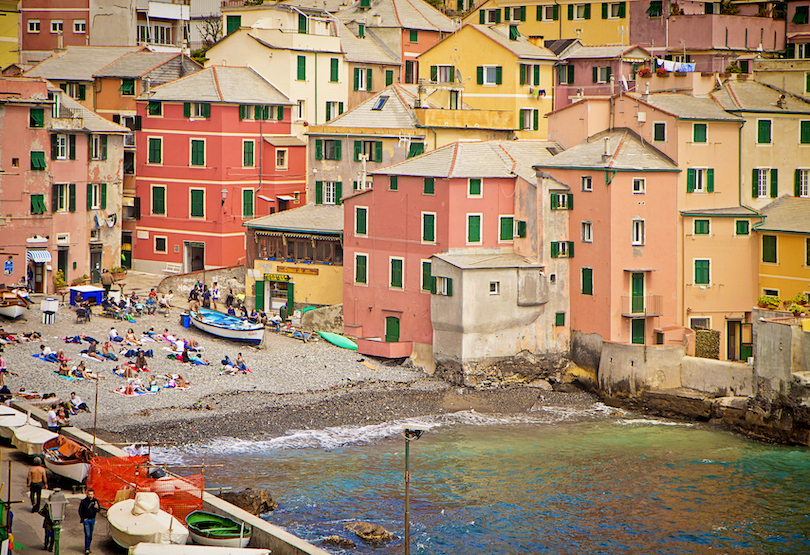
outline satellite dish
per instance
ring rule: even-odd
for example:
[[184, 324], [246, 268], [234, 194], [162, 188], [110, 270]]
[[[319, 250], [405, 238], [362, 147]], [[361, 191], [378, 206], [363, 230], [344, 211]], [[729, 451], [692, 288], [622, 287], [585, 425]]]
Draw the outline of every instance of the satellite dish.
[[456, 82], [461, 83], [463, 82], [461, 73], [459, 69], [455, 69], [455, 74]]

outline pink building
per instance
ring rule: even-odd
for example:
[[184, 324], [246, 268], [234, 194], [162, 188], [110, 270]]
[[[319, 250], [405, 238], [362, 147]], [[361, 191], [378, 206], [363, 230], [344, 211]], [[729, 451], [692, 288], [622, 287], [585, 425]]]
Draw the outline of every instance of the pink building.
[[133, 248], [133, 268], [159, 273], [167, 268], [186, 271], [244, 263], [245, 243], [243, 221], [306, 204], [306, 150], [304, 142], [291, 135], [291, 101], [270, 83], [250, 68], [215, 66], [155, 88], [139, 97], [137, 110], [143, 127], [136, 135], [137, 153], [136, 201], [139, 213]]
[[[533, 328], [542, 327], [551, 335], [557, 312], [551, 310], [545, 283], [544, 265], [533, 253], [544, 219], [537, 217], [536, 198], [539, 194], [532, 162], [552, 157], [547, 149], [552, 144], [541, 141], [491, 141], [452, 144], [374, 172], [372, 188], [356, 192], [344, 199], [344, 326], [347, 334], [359, 338], [359, 352], [387, 357], [415, 356], [417, 360], [434, 359], [449, 366], [501, 356], [520, 349], [519, 335], [525, 349], [550, 348], [534, 341], [544, 335]], [[522, 304], [517, 294], [518, 273], [530, 273], [539, 294]], [[454, 280], [448, 272], [433, 273], [434, 264], [460, 264], [459, 270], [484, 270], [484, 274], [460, 273]], [[521, 207], [522, 213], [535, 216], [529, 221], [515, 219], [517, 197], [531, 206]], [[471, 339], [488, 346], [486, 354], [470, 353], [467, 344]], [[508, 269], [503, 278], [483, 287], [472, 284]], [[450, 309], [444, 298], [459, 303], [466, 293], [472, 296], [461, 310]], [[454, 255], [479, 257], [470, 269]], [[488, 328], [465, 328], [463, 321], [489, 322]], [[448, 330], [440, 339], [437, 352], [437, 325]], [[566, 295], [562, 294], [555, 301], [567, 308]]]
[[21, 25], [20, 36], [24, 62], [38, 61], [43, 59], [56, 49], [71, 46], [83, 46], [88, 44], [89, 32], [90, 0], [61, 0], [57, 2], [50, 0], [27, 0], [21, 3]]
[[787, 35], [786, 58], [806, 59], [810, 59], [810, 0], [789, 0], [787, 3]]
[[92, 113], [41, 79], [4, 78], [0, 112], [3, 128], [17, 131], [0, 135], [3, 168], [8, 168], [2, 179], [4, 213], [8, 215], [2, 232], [5, 263], [3, 281], [8, 285], [29, 279], [35, 292], [53, 293], [52, 279], [57, 269], [62, 271], [68, 283], [85, 275], [97, 280], [101, 269], [120, 265], [120, 237], [121, 187], [123, 171], [123, 138], [127, 130]]

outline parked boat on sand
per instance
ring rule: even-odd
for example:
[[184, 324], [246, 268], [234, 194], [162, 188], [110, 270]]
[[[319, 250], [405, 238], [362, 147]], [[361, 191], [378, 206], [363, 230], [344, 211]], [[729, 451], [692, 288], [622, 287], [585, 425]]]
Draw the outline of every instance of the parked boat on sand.
[[60, 435], [45, 442], [42, 448], [45, 460], [45, 466], [55, 474], [68, 478], [79, 483], [84, 482], [90, 471], [91, 466], [90, 462], [93, 456], [91, 449], [87, 446], [78, 442]]
[[7, 406], [0, 404], [0, 437], [11, 440], [13, 438], [15, 430], [27, 424], [32, 426], [41, 428], [41, 424], [37, 421], [30, 418], [30, 414], [27, 414]]
[[252, 532], [251, 526], [247, 524], [238, 522], [224, 516], [202, 511], [194, 511], [186, 516], [186, 523], [192, 540], [197, 544], [213, 546], [236, 547], [243, 548], [248, 545]]
[[181, 522], [168, 513], [159, 509], [160, 500], [157, 494], [152, 492], [141, 492], [136, 494], [134, 499], [128, 499], [114, 504], [108, 509], [107, 514], [110, 535], [117, 545], [126, 550], [142, 542], [165, 544], [184, 544], [188, 541], [189, 532]]
[[262, 324], [258, 324], [222, 313], [217, 311], [206, 309], [199, 309], [198, 311], [190, 313], [191, 323], [199, 329], [206, 332], [223, 338], [257, 344], [261, 342], [263, 338], [265, 328]]
[[4, 316], [8, 318], [15, 319], [24, 314], [28, 307], [29, 301], [24, 297], [20, 295], [15, 291], [6, 291], [8, 290], [0, 292], [0, 315]]
[[16, 429], [12, 439], [12, 443], [18, 450], [31, 456], [42, 455], [42, 447], [45, 442], [58, 436], [58, 434], [42, 427], [31, 424], [26, 424]]

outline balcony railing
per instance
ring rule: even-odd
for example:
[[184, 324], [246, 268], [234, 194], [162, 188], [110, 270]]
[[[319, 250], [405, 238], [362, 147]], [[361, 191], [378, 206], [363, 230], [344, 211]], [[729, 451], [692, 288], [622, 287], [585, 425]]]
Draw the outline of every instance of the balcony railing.
[[630, 296], [621, 296], [622, 306], [622, 317], [641, 317], [660, 316], [662, 313], [663, 303], [663, 299], [661, 295], [649, 295], [641, 296], [632, 295]]

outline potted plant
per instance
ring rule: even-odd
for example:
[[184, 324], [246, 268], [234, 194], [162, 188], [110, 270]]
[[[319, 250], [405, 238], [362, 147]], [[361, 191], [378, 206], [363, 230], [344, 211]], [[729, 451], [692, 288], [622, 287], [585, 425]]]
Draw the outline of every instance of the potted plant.
[[797, 317], [802, 315], [803, 311], [803, 307], [795, 303], [790, 305], [787, 309], [788, 311], [792, 313], [794, 317]]
[[114, 280], [118, 281], [124, 279], [126, 276], [127, 270], [122, 267], [115, 267], [110, 270], [110, 272], [113, 276]]
[[648, 67], [644, 67], [640, 69], [639, 69], [636, 75], [643, 78], [647, 78], [651, 76], [651, 71]]
[[760, 308], [771, 310], [776, 310], [782, 305], [781, 301], [778, 297], [772, 296], [762, 296], [758, 298], [757, 305]]
[[669, 73], [666, 69], [662, 67], [658, 67], [656, 70], [656, 74], [660, 77], [665, 77], [669, 75]]
[[63, 271], [59, 268], [53, 275], [52, 279], [55, 290], [58, 293], [62, 293], [67, 289], [67, 285]]
[[87, 274], [84, 274], [84, 275], [73, 280], [71, 283], [72, 286], [76, 286], [89, 284], [90, 278]]

